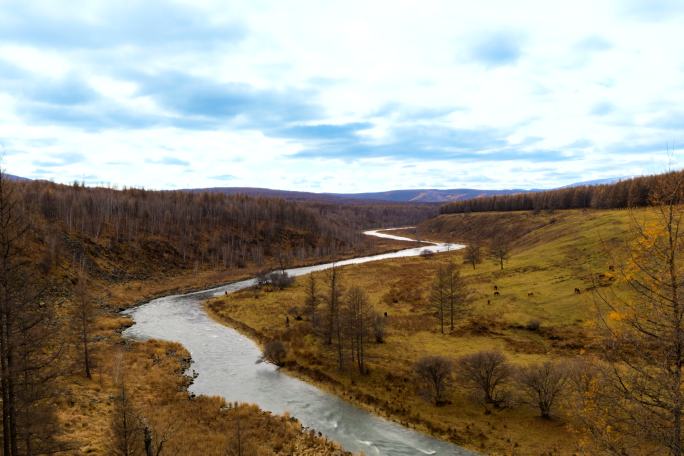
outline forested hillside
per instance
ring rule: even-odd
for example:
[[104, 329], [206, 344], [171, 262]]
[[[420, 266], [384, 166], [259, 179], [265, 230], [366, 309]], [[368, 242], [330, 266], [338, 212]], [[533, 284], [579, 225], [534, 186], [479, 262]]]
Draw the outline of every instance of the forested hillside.
[[580, 186], [540, 192], [505, 195], [478, 198], [451, 203], [443, 206], [440, 210], [441, 214], [471, 212], [502, 211], [537, 210], [574, 209], [596, 208], [606, 209], [649, 206], [653, 192], [658, 186], [662, 179], [684, 175], [684, 170], [665, 174], [640, 177], [624, 180], [611, 184]]
[[81, 260], [91, 274], [112, 280], [143, 279], [151, 270], [244, 268], [248, 263], [260, 267], [270, 258], [282, 263], [298, 262], [366, 248], [369, 241], [360, 233], [359, 229], [389, 224], [408, 224], [427, 218], [436, 208], [424, 209], [398, 205], [387, 207], [380, 205], [349, 207], [337, 204], [313, 203], [303, 204], [272, 198], [257, 198], [240, 195], [203, 194], [184, 192], [163, 192], [132, 189], [120, 191], [106, 188], [86, 188], [79, 185], [66, 186], [45, 182], [12, 182], [23, 208], [32, 220], [37, 243], [42, 245], [42, 262], [46, 268], [59, 263], [64, 256]]

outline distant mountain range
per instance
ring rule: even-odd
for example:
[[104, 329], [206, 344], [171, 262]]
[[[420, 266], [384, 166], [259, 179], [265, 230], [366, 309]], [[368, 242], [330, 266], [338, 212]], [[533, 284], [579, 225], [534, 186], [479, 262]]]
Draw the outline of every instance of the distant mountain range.
[[[516, 189], [488, 190], [461, 188], [457, 189], [412, 189], [377, 192], [353, 193], [318, 193], [250, 187], [213, 187], [209, 188], [186, 189], [186, 191], [231, 194], [243, 194], [252, 196], [273, 197], [296, 201], [318, 201], [347, 203], [352, 202], [366, 202], [370, 201], [404, 203], [445, 203], [481, 197], [540, 191], [542, 189]], [[597, 185], [613, 183], [624, 178], [606, 178], [574, 183], [560, 188], [565, 188], [589, 185]], [[11, 180], [30, 180], [25, 178], [8, 174], [4, 175]]]
[[[189, 191], [195, 191], [230, 194], [243, 194], [255, 196], [276, 197], [292, 200], [305, 201], [336, 201], [340, 202], [359, 201], [377, 201], [401, 203], [444, 203], [464, 200], [481, 197], [513, 194], [517, 193], [542, 191], [542, 189], [519, 189], [487, 190], [460, 188], [462, 189], [414, 189], [379, 192], [353, 193], [319, 193], [269, 189], [265, 188], [237, 187], [216, 187], [214, 188], [193, 189]], [[619, 178], [610, 178], [574, 183], [562, 188], [590, 185], [596, 185], [612, 183], [621, 179]]]
[[319, 193], [278, 190], [263, 188], [237, 187], [217, 187], [215, 188], [192, 189], [189, 191], [231, 194], [243, 194], [255, 196], [276, 197], [292, 200], [307, 201], [330, 201], [346, 202], [377, 201], [401, 203], [441, 203], [474, 198], [484, 196], [502, 195], [530, 191], [521, 189], [499, 190], [455, 189], [442, 190], [438, 189], [415, 189], [360, 193]]
[[621, 180], [629, 179], [632, 177], [622, 177], [618, 178], [610, 178], [598, 179], [580, 182], [575, 183], [564, 186], [559, 188], [568, 188], [584, 186], [602, 185], [607, 184], [612, 184], [617, 182]]
[[27, 181], [31, 179], [29, 179], [18, 176], [13, 175], [5, 173], [3, 173], [3, 176], [9, 180], [14, 181]]

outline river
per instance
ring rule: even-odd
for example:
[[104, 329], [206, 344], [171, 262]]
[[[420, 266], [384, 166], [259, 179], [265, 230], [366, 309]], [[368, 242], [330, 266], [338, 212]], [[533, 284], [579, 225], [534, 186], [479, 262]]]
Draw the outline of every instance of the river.
[[[190, 389], [195, 394], [223, 396], [228, 401], [255, 403], [263, 409], [279, 414], [287, 412], [307, 427], [320, 432], [330, 439], [340, 443], [347, 451], [362, 452], [367, 455], [407, 456], [420, 455], [473, 455], [474, 453], [379, 417], [314, 386], [287, 374], [266, 363], [255, 364], [261, 354], [258, 345], [238, 332], [211, 319], [204, 310], [203, 302], [208, 298], [234, 292], [254, 285], [256, 280], [250, 279], [198, 292], [159, 298], [125, 312], [133, 318], [135, 323], [123, 333], [127, 337], [138, 339], [158, 339], [180, 342], [190, 353], [193, 359], [191, 369], [198, 374]], [[417, 256], [427, 248], [435, 253], [458, 249], [464, 247], [456, 244], [432, 243], [429, 247], [412, 248], [384, 254], [356, 258], [337, 262], [336, 267], [394, 258]], [[332, 263], [286, 270], [293, 277], [331, 268]], [[386, 233], [391, 230], [365, 231], [366, 235], [406, 241], [414, 240]]]

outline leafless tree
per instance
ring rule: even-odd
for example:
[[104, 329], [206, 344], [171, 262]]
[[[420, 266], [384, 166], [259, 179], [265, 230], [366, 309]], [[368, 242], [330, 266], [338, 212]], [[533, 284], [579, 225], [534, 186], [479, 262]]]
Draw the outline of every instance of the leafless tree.
[[120, 356], [116, 366], [115, 379], [117, 386], [117, 393], [114, 400], [114, 408], [112, 417], [110, 434], [111, 440], [111, 451], [114, 456], [137, 456], [142, 454], [144, 447], [144, 426], [135, 408], [129, 392], [125, 375], [125, 366], [123, 360], [123, 356]]
[[351, 287], [346, 294], [345, 320], [344, 325], [349, 339], [351, 356], [352, 361], [356, 363], [359, 373], [364, 374], [367, 372], [365, 362], [365, 353], [368, 336], [371, 328], [371, 320], [372, 314], [366, 293], [359, 287]]
[[491, 254], [497, 259], [500, 264], [500, 269], [503, 270], [504, 268], [504, 261], [508, 260], [510, 255], [510, 248], [511, 244], [510, 239], [508, 236], [502, 234], [495, 237], [492, 241], [490, 249]]
[[455, 319], [459, 311], [464, 311], [467, 295], [467, 289], [458, 269], [454, 264], [450, 264], [444, 267], [440, 267], [437, 272], [433, 282], [430, 297], [431, 304], [435, 309], [439, 320], [441, 333], [444, 334], [445, 321], [448, 311], [450, 324], [450, 328], [453, 332]]
[[475, 269], [477, 264], [481, 263], [481, 249], [480, 245], [477, 241], [473, 241], [465, 247], [465, 260], [472, 265], [473, 269]]
[[305, 300], [304, 305], [313, 331], [316, 332], [319, 328], [319, 321], [318, 308], [320, 297], [319, 299], [317, 283], [314, 274], [309, 274], [307, 281], [305, 295]]
[[324, 340], [327, 345], [331, 345], [334, 339], [336, 343], [336, 348], [338, 356], [338, 369], [342, 370], [344, 366], [343, 326], [341, 320], [341, 300], [342, 292], [339, 274], [337, 268], [334, 264], [328, 271], [328, 280], [327, 309], [327, 322], [324, 334]]
[[557, 362], [545, 362], [540, 364], [534, 364], [520, 368], [517, 374], [517, 380], [525, 393], [530, 403], [538, 407], [542, 418], [550, 419], [552, 410], [566, 387], [568, 380], [568, 374], [566, 369]]
[[446, 274], [444, 268], [439, 268], [433, 281], [430, 296], [430, 301], [436, 312], [439, 321], [440, 331], [444, 335], [445, 317], [446, 308], [449, 302], [448, 295], [448, 279]]
[[414, 371], [419, 379], [425, 387], [425, 391], [432, 402], [436, 405], [444, 404], [446, 390], [450, 383], [452, 375], [452, 362], [445, 357], [437, 356], [428, 356], [418, 360], [414, 367]]
[[466, 305], [468, 296], [468, 290], [458, 267], [453, 263], [451, 263], [445, 267], [443, 273], [446, 277], [447, 295], [449, 309], [450, 327], [453, 332], [455, 319], [459, 314], [462, 316], [466, 309]]
[[90, 343], [92, 326], [97, 308], [91, 293], [86, 272], [82, 266], [79, 273], [78, 281], [75, 287], [74, 319], [73, 320], [75, 324], [82, 355], [83, 365], [83, 371], [86, 378], [91, 378], [91, 364]]
[[471, 388], [479, 389], [482, 393], [485, 404], [499, 405], [503, 399], [501, 388], [511, 379], [512, 373], [512, 368], [508, 363], [504, 355], [499, 352], [491, 351], [483, 351], [461, 357], [458, 361], [458, 376], [465, 385]]
[[185, 423], [184, 417], [173, 413], [168, 410], [164, 410], [163, 406], [159, 406], [151, 410], [143, 416], [141, 412], [140, 419], [143, 435], [144, 452], [145, 456], [162, 456], [164, 449], [173, 443], [174, 437], [178, 436], [178, 432]]

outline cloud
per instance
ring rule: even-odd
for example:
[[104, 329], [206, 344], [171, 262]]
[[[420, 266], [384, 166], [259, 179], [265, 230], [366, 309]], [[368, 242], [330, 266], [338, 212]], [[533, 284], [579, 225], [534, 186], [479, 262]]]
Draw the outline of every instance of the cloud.
[[337, 125], [327, 124], [305, 125], [297, 125], [273, 130], [272, 133], [283, 137], [295, 139], [315, 139], [329, 141], [351, 140], [357, 137], [357, 134], [361, 131], [372, 128], [373, 124], [369, 122], [357, 122]]
[[[684, 95], [684, 31], [679, 25], [684, 4], [678, 0], [609, 0], [609, 5], [598, 9], [590, 0], [578, 0], [562, 8], [533, 1], [441, 2], [428, 10], [417, 4], [379, 0], [359, 24], [358, 10], [369, 6], [357, 0], [321, 6], [311, 1], [302, 16], [284, 2], [272, 2], [265, 8], [257, 2], [201, 0], [111, 2], [107, 0], [72, 0], [68, 6], [43, 0], [4, 0], [0, 9], [0, 136], [7, 149], [2, 162], [16, 175], [30, 175], [36, 168], [66, 182], [93, 174], [118, 185], [187, 188], [209, 186], [227, 177], [231, 185], [343, 191], [443, 185], [550, 186], [586, 173], [587, 178], [633, 174], [666, 150], [668, 143], [680, 141], [684, 117], [680, 105]], [[81, 154], [84, 160], [69, 162], [70, 153]], [[675, 155], [675, 167], [684, 161]]]
[[246, 83], [220, 82], [180, 72], [166, 72], [152, 75], [136, 74], [135, 80], [140, 84], [139, 95], [151, 97], [162, 107], [182, 117], [186, 117], [201, 124], [207, 122], [217, 124], [230, 120], [236, 120], [239, 125], [254, 127], [271, 127], [289, 122], [308, 120], [320, 115], [320, 109], [310, 101], [314, 96], [313, 92], [294, 89], [286, 90], [270, 90], [258, 89]]
[[470, 55], [471, 59], [488, 67], [496, 67], [514, 64], [518, 61], [522, 54], [522, 39], [519, 33], [500, 31], [499, 32], [491, 33], [476, 40], [470, 50]]
[[601, 36], [596, 35], [592, 35], [584, 38], [577, 43], [575, 47], [577, 50], [587, 52], [594, 52], [605, 51], [609, 50], [613, 48], [613, 44], [605, 38]]
[[75, 152], [65, 152], [57, 154], [52, 154], [49, 160], [37, 160], [32, 163], [36, 166], [43, 167], [59, 167], [66, 166], [82, 162], [86, 160], [86, 158], [83, 154]]
[[328, 143], [320, 143], [313, 147], [306, 148], [295, 153], [292, 157], [302, 159], [338, 159], [346, 161], [374, 158], [385, 158], [402, 161], [408, 160], [419, 161], [445, 160], [454, 162], [475, 161], [481, 162], [492, 161], [524, 160], [545, 161], [557, 161], [567, 158], [567, 154], [553, 150], [527, 149], [510, 146], [506, 138], [507, 132], [491, 129], [462, 129], [439, 127], [414, 126], [401, 128], [393, 132], [391, 141], [379, 143], [360, 139]]
[[594, 104], [591, 110], [591, 114], [598, 116], [605, 116], [612, 113], [616, 111], [616, 107], [612, 102], [604, 101]]
[[157, 0], [148, 0], [136, 2], [101, 2], [71, 1], [68, 8], [50, 8], [49, 4], [39, 4], [21, 0], [4, 0], [3, 12], [0, 16], [0, 40], [6, 43], [31, 44], [45, 48], [100, 49], [114, 46], [159, 47], [174, 49], [183, 48], [187, 50], [237, 42], [246, 36], [245, 26], [239, 22], [217, 22], [215, 18], [199, 10], [180, 3]]
[[165, 122], [164, 117], [149, 116], [139, 112], [112, 104], [102, 103], [80, 105], [76, 104], [63, 106], [45, 103], [26, 103], [19, 108], [17, 113], [30, 122], [37, 125], [61, 125], [80, 128], [86, 130], [95, 131], [110, 128], [122, 128], [137, 129], [149, 127]]
[[235, 180], [236, 178], [236, 176], [229, 174], [225, 174], [221, 175], [217, 175], [210, 177], [213, 179], [222, 181], [226, 181]]
[[166, 156], [158, 159], [147, 159], [146, 162], [152, 164], [172, 166], [182, 166], [187, 167], [191, 165], [191, 163], [185, 160], [180, 159], [176, 157], [170, 156]]
[[628, 15], [632, 16], [641, 20], [661, 21], [671, 19], [676, 15], [684, 13], [684, 4], [679, 0], [626, 0], [623, 6]]

